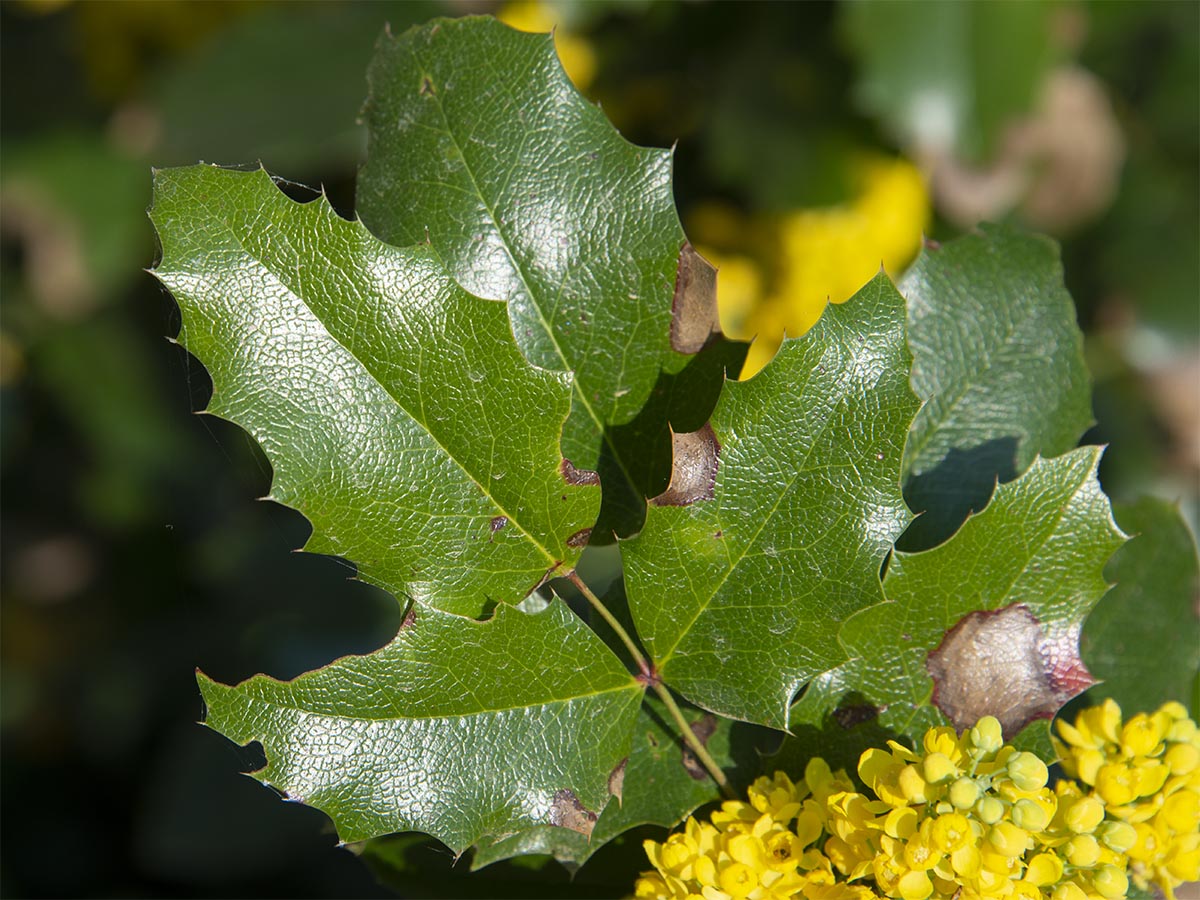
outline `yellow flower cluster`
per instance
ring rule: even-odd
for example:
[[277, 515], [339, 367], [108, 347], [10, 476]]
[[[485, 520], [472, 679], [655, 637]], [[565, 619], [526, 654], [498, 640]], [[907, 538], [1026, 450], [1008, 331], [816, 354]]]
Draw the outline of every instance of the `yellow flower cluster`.
[[1057, 727], [1062, 740], [1055, 741], [1065, 772], [1080, 782], [1061, 789], [1064, 795], [1089, 798], [1104, 805], [1108, 828], [1120, 830], [1132, 880], [1142, 890], [1153, 882], [1171, 899], [1180, 883], [1200, 881], [1200, 731], [1180, 703], [1169, 702], [1152, 714], [1140, 713], [1123, 722], [1120, 708], [1113, 700], [1083, 711], [1072, 725], [1060, 720]]
[[1135, 717], [1122, 728], [1116, 704], [1107, 704], [1062, 729], [1069, 764], [1091, 790], [1065, 779], [1050, 789], [1047, 765], [1033, 754], [1004, 745], [999, 722], [988, 716], [960, 735], [947, 726], [928, 730], [917, 753], [895, 742], [862, 754], [857, 772], [866, 789], [860, 792], [844, 771], [832, 772], [823, 759], [812, 759], [798, 784], [781, 772], [756, 780], [744, 801], [727, 801], [706, 823], [690, 818], [682, 832], [644, 846], [655, 871], [645, 872], [636, 884], [635, 897], [716, 900], [868, 900], [887, 897], [903, 900], [1009, 898], [1015, 900], [1115, 900], [1127, 895], [1130, 872], [1138, 885], [1155, 882], [1171, 896], [1172, 886], [1195, 878], [1200, 845], [1197, 782], [1200, 754], [1196, 727], [1176, 703], [1150, 716]]
[[[803, 334], [816, 323], [828, 302], [843, 303], [884, 267], [892, 275], [898, 274], [915, 256], [930, 218], [930, 202], [922, 175], [912, 164], [899, 159], [867, 158], [856, 167], [857, 194], [852, 200], [839, 206], [795, 210], [768, 225], [751, 228], [735, 227], [728, 212], [711, 208], [700, 211], [691, 224], [702, 244], [702, 253], [719, 268], [718, 299], [723, 332], [734, 339], [754, 340], [742, 372], [743, 379], [755, 374], [775, 355], [786, 333], [793, 337]], [[754, 258], [728, 249], [746, 235], [776, 250], [765, 268]]]

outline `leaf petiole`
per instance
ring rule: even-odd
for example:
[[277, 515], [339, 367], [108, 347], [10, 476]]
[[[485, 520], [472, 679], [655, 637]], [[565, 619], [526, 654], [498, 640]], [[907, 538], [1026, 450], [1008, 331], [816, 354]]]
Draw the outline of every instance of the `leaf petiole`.
[[573, 569], [567, 577], [613, 630], [625, 645], [640, 673], [639, 679], [652, 688], [665, 706], [680, 732], [681, 738], [691, 752], [704, 767], [728, 799], [735, 799], [734, 794], [724, 773], [693, 731], [668, 688], [662, 683], [653, 664], [648, 660], [620, 622]]

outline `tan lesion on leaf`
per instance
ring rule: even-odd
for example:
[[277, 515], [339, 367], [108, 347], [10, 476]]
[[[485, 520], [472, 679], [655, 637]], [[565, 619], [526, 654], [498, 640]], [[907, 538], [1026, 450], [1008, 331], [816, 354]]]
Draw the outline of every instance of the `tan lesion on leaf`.
[[590, 837], [598, 818], [597, 814], [583, 806], [574, 792], [568, 789], [559, 789], [554, 795], [549, 814], [550, 824], [570, 829]]
[[1027, 605], [1015, 604], [993, 611], [977, 611], [966, 615], [945, 633], [943, 640], [927, 657], [926, 666], [934, 682], [933, 702], [959, 730], [972, 726], [983, 716], [991, 715], [999, 720], [1006, 739], [1013, 737], [1034, 719], [1052, 717], [1065, 702], [1095, 682], [1079, 657], [1078, 628], [1050, 637]]
[[709, 500], [714, 496], [716, 476], [719, 466], [720, 444], [710, 424], [706, 424], [696, 432], [680, 433], [672, 432], [672, 472], [668, 488], [649, 502], [657, 506], [685, 506], [700, 500]]
[[566, 483], [574, 486], [597, 485], [601, 482], [598, 473], [592, 470], [577, 468], [569, 459], [563, 458], [560, 467], [561, 475]]
[[677, 267], [670, 334], [671, 346], [677, 352], [691, 354], [699, 352], [720, 329], [717, 301], [717, 270], [689, 244], [685, 242], [680, 251]]
[[628, 757], [624, 757], [620, 762], [612, 771], [609, 776], [608, 783], [608, 790], [610, 795], [616, 799], [619, 805], [623, 804], [623, 788]]

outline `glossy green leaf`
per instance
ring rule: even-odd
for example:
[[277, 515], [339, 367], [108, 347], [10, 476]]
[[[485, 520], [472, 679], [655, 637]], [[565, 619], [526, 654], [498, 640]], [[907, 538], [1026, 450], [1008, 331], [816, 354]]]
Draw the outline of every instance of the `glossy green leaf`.
[[650, 507], [642, 534], [621, 544], [631, 609], [640, 634], [664, 681], [696, 704], [728, 717], [786, 728], [789, 702], [802, 683], [846, 659], [835, 638], [841, 622], [854, 612], [881, 601], [879, 570], [895, 539], [911, 518], [899, 492], [900, 457], [917, 402], [909, 387], [910, 354], [905, 338], [904, 301], [882, 273], [846, 304], [829, 307], [816, 327], [802, 338], [787, 342], [769, 366], [748, 382], [728, 382], [697, 450], [716, 454], [691, 468], [680, 464], [687, 455], [679, 453], [672, 489]]
[[[387, 242], [405, 245], [427, 240], [464, 288], [484, 297], [507, 301], [513, 332], [526, 357], [538, 367], [575, 373], [575, 392], [563, 439], [564, 454], [581, 468], [596, 469], [605, 453], [616, 456], [616, 472], [646, 491], [637, 454], [603, 437], [608, 428], [630, 422], [646, 402], [661, 374], [677, 372], [689, 358], [671, 348], [672, 305], [680, 250], [685, 240], [671, 196], [671, 151], [637, 147], [622, 139], [599, 109], [578, 93], [562, 70], [550, 35], [519, 33], [490, 18], [438, 20], [395, 37], [384, 35], [369, 71], [370, 96], [364, 113], [369, 135], [368, 160], [359, 175], [358, 207], [368, 227]], [[609, 478], [608, 493], [623, 487]]]
[[[1019, 742], [1052, 756], [1045, 722], [1068, 697], [1090, 684], [1078, 656], [1078, 638], [1085, 616], [1109, 586], [1102, 573], [1106, 562], [1124, 540], [1095, 475], [1101, 449], [1087, 446], [1053, 460], [1038, 458], [1023, 476], [998, 488], [988, 508], [968, 520], [950, 542], [917, 554], [895, 553], [883, 585], [888, 602], [854, 615], [844, 626], [839, 637], [852, 660], [813, 681], [793, 709], [792, 724], [796, 737], [786, 741], [775, 763], [801, 772], [807, 757], [820, 754], [851, 765], [861, 751], [887, 737], [916, 742], [928, 727], [948, 723], [932, 700], [936, 684], [927, 666], [937, 648], [955, 647], [950, 666], [937, 683], [941, 703], [973, 721], [984, 715], [996, 715], [1003, 722], [1042, 719], [1020, 732]], [[947, 633], [966, 618], [978, 631], [959, 630], [966, 643], [951, 641]]]
[[[497, 841], [479, 846], [471, 863], [476, 869], [510, 857], [535, 853], [548, 854], [569, 865], [581, 865], [607, 843], [632, 828], [646, 824], [672, 828], [700, 805], [721, 799], [720, 790], [694, 758], [683, 750], [678, 730], [659, 701], [647, 695], [635, 723], [624, 778], [623, 798], [609, 803], [600, 816], [590, 837], [567, 829], [539, 826]], [[691, 708], [683, 713], [716, 762], [728, 773], [735, 767], [734, 722]], [[741, 748], [740, 761], [749, 768], [759, 761], [748, 743]]]
[[1089, 703], [1112, 696], [1130, 716], [1137, 711], [1151, 711], [1168, 700], [1190, 703], [1200, 668], [1200, 624], [1195, 605], [1200, 593], [1200, 569], [1195, 540], [1177, 505], [1154, 498], [1144, 498], [1136, 503], [1117, 505], [1114, 510], [1121, 529], [1134, 536], [1112, 558], [1106, 573], [1115, 586], [1099, 603], [1086, 622], [1081, 643], [1083, 659], [1092, 673], [1101, 682], [1084, 696]]
[[1036, 455], [1057, 456], [1073, 448], [1091, 422], [1090, 383], [1072, 299], [1065, 289], [1057, 245], [1048, 239], [1004, 227], [982, 226], [980, 231], [936, 247], [927, 247], [899, 285], [909, 304], [909, 337], [913, 355], [913, 389], [924, 402], [904, 454], [905, 497], [913, 511], [922, 513], [901, 541], [902, 550], [921, 550], [948, 538], [969, 513], [984, 508], [997, 480], [1008, 481], [1027, 468]]
[[605, 647], [563, 604], [556, 602], [536, 615], [501, 606], [492, 620], [477, 622], [432, 609], [418, 608], [390, 644], [370, 655], [349, 657], [285, 683], [259, 675], [232, 688], [199, 676], [208, 711], [206, 724], [239, 743], [261, 741], [268, 763], [256, 776], [292, 799], [317, 807], [332, 817], [341, 841], [357, 841], [396, 831], [417, 830], [432, 834], [458, 853], [485, 837], [507, 834], [539, 823], [587, 830], [608, 801], [611, 774], [626, 756], [643, 689]]
[[341, 220], [324, 200], [299, 205], [280, 193], [265, 171], [241, 172], [199, 166], [157, 172], [152, 215], [162, 243], [162, 260], [154, 273], [173, 291], [183, 314], [179, 341], [207, 366], [215, 386], [209, 412], [237, 422], [259, 441], [275, 469], [271, 497], [302, 512], [315, 528], [305, 550], [347, 557], [357, 565], [359, 576], [398, 595], [473, 616], [492, 602], [519, 602], [547, 573], [573, 563], [598, 511], [599, 491], [593, 486], [567, 483], [561, 463], [558, 433], [569, 409], [571, 376], [530, 368], [511, 338], [504, 306], [468, 295], [449, 278], [429, 248], [396, 249], [376, 241], [360, 224]]

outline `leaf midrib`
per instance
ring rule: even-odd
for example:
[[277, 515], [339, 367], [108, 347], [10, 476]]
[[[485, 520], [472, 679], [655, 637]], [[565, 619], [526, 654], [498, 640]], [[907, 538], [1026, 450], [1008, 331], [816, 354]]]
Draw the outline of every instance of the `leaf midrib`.
[[[769, 513], [761, 518], [758, 528], [714, 587], [664, 655], [655, 661], [661, 669], [665, 667], [695, 624], [711, 605], [717, 595], [756, 544], [760, 536], [776, 513], [784, 498], [788, 496], [802, 476], [808, 472], [808, 464], [820, 439], [828, 429], [836, 411], [842, 409], [849, 399], [849, 369], [844, 369], [837, 406], [826, 416], [819, 429], [813, 434], [811, 443], [795, 473], [784, 489], [778, 492], [776, 500]], [[806, 374], [806, 384], [813, 374], [810, 369]], [[856, 354], [853, 359], [858, 362]]]
[[[509, 238], [504, 232], [490, 202], [484, 194], [459, 140], [453, 129], [438, 92], [434, 90], [431, 95], [445, 126], [443, 133], [451, 140], [462, 163], [463, 170], [469, 178], [476, 197], [482, 205], [498, 236], [505, 253], [509, 258], [525, 292], [538, 314], [538, 319], [565, 371], [573, 372], [572, 384], [573, 390], [617, 464], [626, 481], [640, 495], [625, 460], [618, 447], [614, 445], [601, 419], [590, 402], [575, 368], [567, 357], [543, 311], [540, 294], [532, 289], [523, 266], [514, 253]], [[430, 71], [416, 50], [410, 46], [409, 50], [421, 73], [422, 78], [432, 82]]]
[[470, 712], [435, 715], [380, 717], [372, 717], [364, 715], [349, 715], [321, 712], [249, 694], [243, 689], [253, 685], [254, 679], [247, 683], [227, 688], [231, 693], [237, 693], [249, 702], [305, 715], [350, 722], [433, 722], [441, 720], [454, 720], [507, 713], [574, 703], [630, 690], [643, 691], [645, 687], [632, 679], [627, 683], [609, 688], [511, 706], [482, 709]]
[[[344, 351], [396, 406], [425, 432], [438, 448], [480, 491], [500, 514], [506, 517], [551, 564], [558, 565], [561, 561], [527, 530], [518, 518], [511, 513], [493, 495], [486, 484], [466, 467], [437, 435], [425, 420], [414, 413], [400, 401], [362, 360], [333, 333], [307, 300], [284, 276], [276, 272], [255, 254], [250, 251], [230, 222], [219, 216], [211, 216], [234, 240], [244, 255], [277, 281], [303, 304], [305, 308], [321, 326], [324, 332], [333, 343]], [[185, 188], [199, 209], [207, 209], [206, 199]], [[362, 228], [361, 224], [352, 222], [349, 226]], [[285, 197], [288, 203], [296, 203]]]

